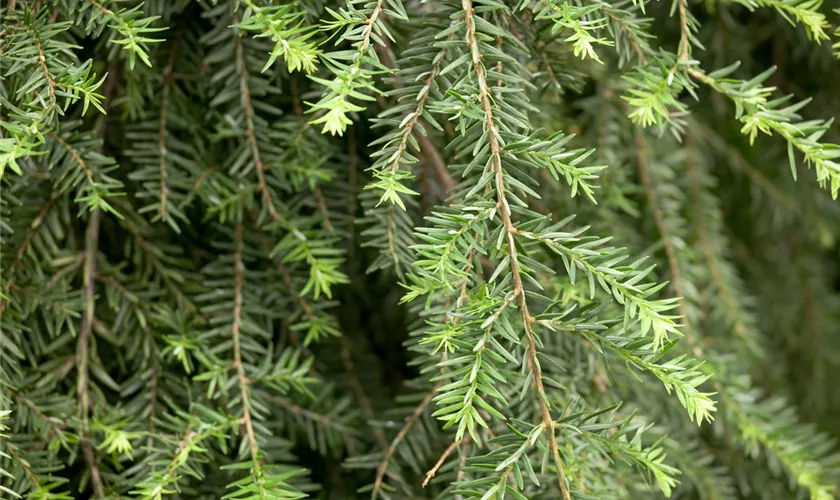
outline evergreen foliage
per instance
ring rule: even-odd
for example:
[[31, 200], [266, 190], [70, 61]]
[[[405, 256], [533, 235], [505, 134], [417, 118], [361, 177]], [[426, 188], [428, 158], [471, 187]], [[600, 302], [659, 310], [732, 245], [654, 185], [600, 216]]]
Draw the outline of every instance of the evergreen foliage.
[[5, 0], [0, 38], [0, 244], [0, 498], [275, 499], [318, 498], [637, 499], [840, 499], [840, 388], [840, 266], [840, 133], [831, 118], [840, 112], [840, 10], [821, 0], [658, 0]]

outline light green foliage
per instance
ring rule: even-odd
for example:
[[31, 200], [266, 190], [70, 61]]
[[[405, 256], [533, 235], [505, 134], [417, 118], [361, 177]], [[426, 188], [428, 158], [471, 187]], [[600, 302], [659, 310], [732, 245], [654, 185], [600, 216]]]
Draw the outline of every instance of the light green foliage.
[[837, 373], [840, 368], [838, 267], [840, 159], [836, 125], [840, 11], [820, 0], [295, 0], [9, 0], [2, 8], [0, 60], [0, 498], [233, 499], [683, 499], [837, 499], [840, 474]]

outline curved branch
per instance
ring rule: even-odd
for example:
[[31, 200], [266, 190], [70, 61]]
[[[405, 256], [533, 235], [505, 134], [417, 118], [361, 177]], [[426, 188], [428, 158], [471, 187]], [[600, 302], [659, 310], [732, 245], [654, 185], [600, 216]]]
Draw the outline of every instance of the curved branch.
[[497, 201], [504, 227], [509, 255], [510, 269], [514, 283], [514, 295], [517, 300], [522, 318], [528, 350], [528, 365], [534, 376], [534, 385], [538, 397], [543, 425], [547, 433], [549, 446], [559, 475], [559, 486], [564, 500], [571, 500], [567, 484], [566, 476], [553, 430], [552, 419], [548, 405], [548, 398], [544, 388], [541, 369], [538, 360], [532, 329], [533, 318], [529, 313], [519, 267], [515, 237], [519, 232], [512, 222], [510, 210], [505, 194], [504, 175], [501, 163], [502, 148], [498, 139], [498, 132], [494, 123], [492, 106], [484, 68], [481, 61], [482, 57], [475, 32], [474, 13], [471, 0], [462, 0], [467, 34], [467, 44], [471, 54], [473, 68], [478, 85], [479, 95], [483, 110], [491, 154], [490, 164], [495, 173]]

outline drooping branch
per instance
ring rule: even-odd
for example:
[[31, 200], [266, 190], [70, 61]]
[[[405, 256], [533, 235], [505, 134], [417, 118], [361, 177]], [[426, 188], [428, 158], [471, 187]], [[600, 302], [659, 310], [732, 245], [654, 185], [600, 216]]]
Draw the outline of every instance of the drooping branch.
[[[682, 274], [679, 260], [676, 254], [673, 242], [673, 237], [668, 229], [663, 215], [663, 211], [656, 192], [655, 183], [651, 175], [648, 163], [646, 142], [642, 131], [638, 126], [634, 126], [633, 135], [637, 166], [644, 188], [650, 209], [652, 213], [657, 230], [662, 240], [672, 284], [676, 295], [680, 299], [678, 303], [678, 310], [683, 320], [682, 330], [684, 335], [693, 335], [689, 318]], [[702, 349], [697, 345], [694, 351], [695, 356], [702, 356]]]
[[389, 462], [396, 451], [400, 443], [406, 436], [410, 429], [415, 425], [431, 402], [438, 388], [444, 384], [439, 381], [434, 387], [415, 408], [412, 414], [407, 418], [405, 422], [389, 445], [377, 469], [375, 481], [373, 485], [371, 497], [373, 500], [377, 497], [382, 486], [382, 482], [387, 471]]
[[249, 379], [246, 375], [242, 360], [240, 333], [242, 319], [244, 276], [243, 245], [243, 232], [242, 223], [237, 223], [235, 229], [234, 273], [233, 320], [231, 327], [231, 336], [233, 348], [233, 368], [236, 373], [241, 400], [243, 414], [242, 419], [245, 429], [248, 446], [254, 470], [258, 471], [260, 467], [259, 447], [253, 426], [250, 405]]
[[90, 427], [89, 422], [91, 406], [89, 382], [90, 344], [90, 338], [95, 318], [95, 283], [101, 215], [101, 211], [95, 210], [90, 213], [85, 241], [83, 280], [83, 288], [82, 292], [84, 307], [77, 345], [77, 378], [76, 389], [80, 416], [82, 423], [82, 441], [81, 445], [90, 474], [95, 496], [100, 498], [105, 496], [105, 490], [98, 467], [94, 449], [90, 441]]
[[498, 208], [501, 217], [509, 255], [509, 265], [514, 284], [514, 295], [518, 303], [522, 319], [527, 344], [529, 368], [533, 375], [535, 388], [541, 412], [542, 423], [548, 436], [549, 447], [557, 469], [559, 486], [564, 500], [570, 500], [565, 471], [554, 434], [553, 422], [548, 405], [548, 398], [545, 391], [532, 330], [534, 319], [529, 312], [519, 266], [515, 237], [519, 231], [512, 222], [510, 208], [505, 195], [505, 179], [501, 161], [503, 151], [499, 141], [499, 134], [496, 128], [491, 100], [475, 30], [474, 12], [471, 0], [462, 0], [467, 34], [467, 45], [471, 55], [473, 70], [476, 78], [490, 149], [490, 167], [495, 173], [496, 192]]
[[[263, 162], [256, 135], [254, 106], [251, 101], [251, 96], [242, 37], [236, 34], [235, 39], [236, 68], [239, 76], [241, 99], [241, 105], [243, 110], [245, 122], [245, 132], [252, 158], [254, 162], [258, 180], [257, 190], [261, 193], [263, 202], [269, 214], [273, 220], [279, 220], [281, 217], [276, 207], [266, 179], [266, 168]], [[240, 20], [239, 12], [234, 12], [233, 17], [234, 24], [238, 24]]]

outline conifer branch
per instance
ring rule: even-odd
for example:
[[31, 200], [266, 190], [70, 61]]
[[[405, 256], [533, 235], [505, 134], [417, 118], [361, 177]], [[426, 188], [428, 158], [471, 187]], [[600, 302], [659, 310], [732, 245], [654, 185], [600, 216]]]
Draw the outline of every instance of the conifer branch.
[[[840, 191], [840, 150], [833, 121], [811, 119], [810, 99], [827, 116], [839, 114], [829, 86], [839, 36], [819, 0], [729, 0], [741, 11], [724, 22], [696, 11], [699, 1], [551, 0], [424, 2], [398, 0], [230, 1], [10, 0], [3, 9], [0, 138], [0, 278], [0, 441], [0, 495], [58, 500], [80, 495], [151, 500], [188, 496], [297, 500], [324, 490], [333, 496], [535, 498], [686, 496], [736, 498], [754, 485], [767, 497], [828, 500], [838, 494], [837, 426], [832, 412], [840, 396], [827, 378], [840, 350], [828, 327], [838, 321], [836, 196]], [[774, 54], [791, 53], [809, 61], [807, 73], [787, 64], [746, 78], [743, 68], [758, 68], [769, 35]], [[794, 184], [808, 166], [828, 193]], [[773, 82], [808, 93], [798, 102], [777, 94]], [[733, 126], [714, 123], [729, 100]], [[743, 150], [761, 135], [771, 136], [755, 155]], [[759, 22], [769, 14], [794, 26]], [[706, 64], [742, 61], [712, 72]], [[760, 23], [762, 37], [743, 37]], [[791, 176], [777, 169], [787, 159]]]
[[233, 322], [231, 328], [231, 334], [233, 349], [233, 368], [236, 373], [240, 395], [243, 414], [242, 421], [245, 427], [247, 441], [253, 468], [258, 475], [260, 467], [259, 447], [254, 430], [251, 415], [249, 395], [249, 381], [246, 375], [242, 360], [240, 334], [242, 309], [243, 305], [244, 270], [243, 253], [243, 236], [242, 223], [238, 223], [235, 227], [235, 249], [233, 259], [234, 269]]
[[466, 43], [471, 55], [472, 65], [478, 87], [479, 97], [484, 114], [484, 119], [490, 147], [490, 167], [495, 173], [495, 183], [498, 209], [502, 219], [510, 259], [509, 264], [514, 283], [514, 296], [518, 303], [525, 332], [525, 339], [527, 343], [529, 368], [532, 372], [543, 424], [546, 430], [550, 450], [559, 475], [559, 486], [564, 500], [571, 498], [566, 481], [566, 477], [555, 436], [548, 404], [548, 399], [543, 385], [541, 369], [539, 363], [532, 331], [533, 318], [529, 313], [519, 268], [515, 238], [519, 231], [512, 223], [510, 209], [505, 196], [505, 180], [501, 162], [502, 148], [499, 143], [494, 117], [480, 51], [476, 37], [473, 17], [474, 13], [471, 0], [462, 0], [462, 7], [464, 12], [467, 36]]
[[[259, 147], [257, 141], [254, 120], [254, 109], [252, 104], [244, 53], [242, 37], [236, 34], [235, 40], [236, 68], [239, 76], [241, 103], [245, 119], [245, 134], [255, 166], [258, 180], [257, 190], [262, 196], [263, 203], [272, 219], [276, 221], [282, 219], [276, 207], [267, 183], [265, 174], [266, 168], [262, 161]], [[235, 10], [233, 17], [234, 24], [238, 24], [241, 16]]]
[[66, 141], [54, 132], [50, 132], [49, 136], [61, 145], [74, 160], [83, 171], [89, 185], [95, 184], [94, 175], [78, 151], [77, 151]]
[[85, 245], [85, 258], [83, 280], [83, 291], [84, 309], [77, 344], [77, 381], [76, 388], [80, 415], [82, 422], [82, 447], [94, 490], [94, 494], [98, 498], [105, 496], [105, 489], [98, 466], [93, 446], [90, 442], [90, 428], [89, 421], [91, 407], [89, 381], [90, 345], [92, 328], [95, 318], [95, 283], [101, 212], [97, 210], [91, 212], [86, 232]]
[[419, 95], [416, 106], [406, 117], [410, 117], [406, 123], [404, 118], [405, 125], [403, 127], [403, 132], [396, 151], [389, 160], [390, 162], [390, 172], [395, 173], [399, 168], [400, 160], [408, 144], [409, 137], [413, 134], [420, 137], [419, 133], [415, 134], [415, 126], [422, 115], [424, 107], [430, 95], [431, 88], [440, 68], [440, 64], [443, 60], [446, 53], [446, 49], [442, 49], [436, 59], [437, 62], [433, 64], [429, 72], [429, 75], [424, 82]]
[[[693, 335], [690, 324], [686, 304], [686, 300], [680, 268], [680, 264], [675, 251], [671, 236], [665, 223], [663, 212], [656, 193], [655, 185], [648, 166], [647, 149], [646, 143], [643, 133], [637, 125], [633, 127], [633, 137], [636, 156], [636, 161], [656, 227], [662, 240], [669, 271], [676, 296], [679, 300], [678, 307], [680, 315], [683, 319], [682, 332], [689, 335]], [[698, 358], [702, 356], [702, 350], [697, 346], [693, 353]]]
[[421, 486], [425, 488], [434, 477], [438, 471], [445, 462], [449, 455], [456, 449], [470, 441], [470, 437], [467, 436], [459, 440], [452, 442], [446, 449], [435, 464], [426, 474]]
[[687, 62], [691, 57], [691, 38], [687, 0], [676, 0], [680, 26], [679, 58], [680, 62]]
[[[693, 158], [690, 154], [686, 161], [686, 172], [691, 179], [691, 200], [698, 219], [697, 234], [705, 261], [708, 266], [712, 283], [720, 297], [727, 314], [731, 319], [735, 332], [745, 345], [755, 352], [760, 354], [761, 350], [750, 333], [739, 304], [735, 302], [730, 286], [723, 277], [722, 265], [720, 258], [713, 245], [709, 225], [708, 217], [704, 210], [704, 205], [701, 198], [701, 186], [699, 181], [696, 177], [698, 171]], [[687, 137], [686, 144], [689, 148], [691, 143]]]
[[30, 24], [29, 30], [32, 34], [34, 43], [38, 54], [38, 64], [47, 83], [49, 100], [49, 104], [44, 111], [44, 116], [50, 116], [57, 104], [55, 93], [57, 85], [52, 76], [47, 65], [44, 49], [37, 30], [33, 29]]
[[37, 476], [33, 472], [27, 461], [22, 458], [17, 452], [15, 446], [8, 445], [4, 447], [9, 453], [14, 460], [20, 465], [24, 472], [26, 476], [33, 484], [37, 490], [41, 490], [41, 484]]
[[371, 500], [378, 498], [384, 477], [388, 469], [390, 461], [396, 451], [399, 444], [405, 437], [411, 428], [415, 425], [431, 402], [438, 388], [444, 384], [439, 381], [434, 387], [415, 408], [411, 415], [407, 418], [405, 422], [389, 445], [382, 458], [376, 472], [376, 476], [371, 493]]
[[[426, 162], [432, 166], [442, 188], [446, 192], [451, 191], [457, 184], [452, 178], [440, 152], [431, 140], [423, 133], [412, 125], [412, 133], [425, 157]], [[446, 52], [445, 48], [439, 52], [432, 65], [431, 75], [425, 82], [418, 95], [422, 96], [423, 104], [418, 104], [412, 112], [414, 116], [411, 121], [417, 123], [415, 119], [419, 120], [423, 113], [434, 79], [438, 74]], [[394, 89], [401, 89], [405, 86], [398, 81], [393, 84]], [[395, 69], [392, 61], [388, 60], [386, 64], [391, 70]], [[386, 52], [382, 49], [380, 55], [384, 60]], [[447, 42], [453, 39], [453, 34], [446, 38]], [[394, 160], [394, 164], [398, 163], [398, 158]], [[407, 123], [404, 128], [409, 128]]]
[[[25, 235], [23, 239], [14, 252], [15, 257], [11, 264], [3, 271], [7, 278], [6, 282], [3, 285], [3, 294], [7, 295], [11, 289], [15, 286], [14, 271], [22, 266], [25, 254], [29, 251], [31, 244], [46, 216], [58, 198], [52, 195], [46, 202], [36, 216], [29, 225]], [[7, 297], [0, 297], [0, 314], [4, 311], [8, 304]]]

